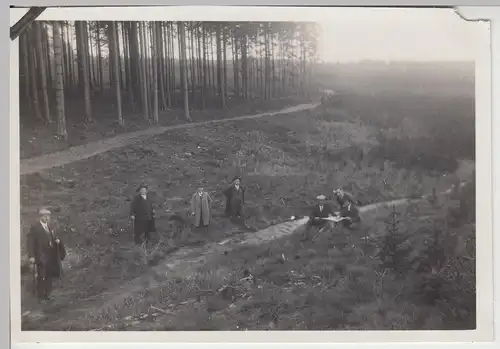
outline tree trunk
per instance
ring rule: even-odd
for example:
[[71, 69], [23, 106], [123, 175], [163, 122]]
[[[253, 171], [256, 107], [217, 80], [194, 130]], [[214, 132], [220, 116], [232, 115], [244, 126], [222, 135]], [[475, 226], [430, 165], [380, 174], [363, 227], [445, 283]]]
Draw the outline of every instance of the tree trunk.
[[217, 89], [216, 88], [216, 75], [215, 64], [216, 60], [214, 56], [214, 48], [213, 41], [214, 39], [212, 31], [210, 34], [210, 58], [212, 77], [212, 84], [211, 86], [212, 96], [215, 97]]
[[69, 43], [69, 39], [66, 35], [66, 31], [64, 29], [64, 24], [61, 24], [62, 29], [61, 33], [62, 43], [63, 67], [64, 81], [65, 87], [67, 88], [72, 85], [71, 84], [71, 77], [70, 62]]
[[165, 94], [165, 65], [164, 44], [164, 40], [162, 27], [162, 23], [158, 22], [155, 27], [155, 31], [156, 35], [155, 45], [158, 49], [157, 53], [158, 57], [158, 61], [157, 66], [159, 78], [160, 95], [161, 95], [162, 110], [166, 110], [168, 107]]
[[187, 80], [186, 67], [187, 63], [186, 54], [186, 44], [185, 37], [184, 22], [177, 22], [181, 47], [180, 54], [181, 81], [184, 99], [184, 116], [188, 122], [192, 122], [189, 111], [189, 106]]
[[81, 36], [79, 41], [80, 45], [80, 52], [81, 56], [80, 57], [82, 69], [83, 87], [84, 91], [85, 111], [85, 121], [89, 123], [92, 119], [91, 110], [91, 100], [90, 93], [89, 76], [87, 69], [88, 68], [86, 51], [85, 46], [84, 22], [78, 21], [77, 25], [79, 34]]
[[247, 36], [243, 34], [242, 38], [241, 49], [242, 56], [241, 60], [242, 70], [242, 90], [244, 100], [248, 99], [248, 63]]
[[68, 136], [66, 128], [65, 105], [64, 96], [64, 88], [63, 65], [62, 47], [61, 28], [61, 23], [57, 21], [53, 21], [53, 26], [54, 55], [55, 65], [56, 89], [56, 108], [58, 124], [58, 134], [65, 140], [67, 140]]
[[206, 103], [207, 81], [208, 70], [207, 61], [207, 55], [206, 36], [205, 29], [202, 22], [201, 33], [201, 35], [203, 43], [203, 59], [202, 57], [203, 63], [203, 73], [202, 94], [202, 108], [205, 109], [206, 107]]
[[[73, 46], [74, 41], [73, 38], [73, 32], [70, 28], [70, 24], [66, 22], [66, 26], [62, 27], [63, 31], [65, 29], [67, 34], [68, 44], [68, 51], [69, 67], [71, 78], [71, 83], [70, 88], [74, 89], [77, 83], [77, 79], [75, 69], [75, 54]], [[68, 89], [69, 88], [64, 89], [67, 91]]]
[[82, 33], [80, 23], [82, 22], [78, 21], [75, 21], [75, 36], [76, 42], [77, 56], [78, 78], [78, 84], [80, 92], [84, 93], [84, 81], [83, 77], [84, 73], [84, 67], [82, 61], [82, 57], [84, 54], [82, 51]]
[[165, 83], [167, 98], [167, 108], [171, 108], [172, 104], [171, 95], [171, 86], [172, 75], [174, 67], [173, 68], [171, 64], [170, 53], [170, 41], [171, 43], [169, 27], [170, 27], [167, 22], [163, 31], [164, 37], [168, 40], [165, 43], [165, 64], [166, 74], [164, 75], [166, 79]]
[[[110, 64], [113, 64], [115, 73], [118, 69], [119, 52], [118, 39], [118, 33], [117, 28], [116, 21], [112, 21], [109, 23], [110, 27], [109, 34], [111, 34], [109, 38], [109, 44], [110, 52], [109, 50], [110, 58]], [[124, 127], [124, 122], [122, 112], [121, 87], [120, 89], [120, 74], [114, 74], [114, 82], [113, 80], [116, 96], [117, 108], [118, 118], [118, 122], [119, 126]]]
[[42, 33], [43, 35], [43, 46], [44, 54], [46, 58], [47, 68], [47, 86], [50, 97], [52, 95], [53, 81], [53, 72], [51, 54], [51, 47], [49, 43], [48, 26], [44, 26], [44, 29]]
[[47, 123], [51, 123], [52, 121], [50, 113], [50, 108], [47, 87], [46, 67], [47, 65], [45, 60], [46, 56], [43, 51], [42, 44], [43, 37], [42, 34], [42, 25], [39, 21], [35, 21], [34, 23], [35, 42], [38, 59], [40, 63], [39, 67], [41, 84], [41, 90], [43, 102], [43, 112], [45, 119]]
[[142, 105], [143, 92], [142, 87], [141, 73], [142, 69], [140, 49], [138, 39], [138, 30], [136, 22], [128, 22], [129, 50], [130, 71], [131, 75], [131, 88], [133, 91], [135, 97], [136, 95]]
[[174, 48], [175, 46], [174, 41], [174, 37], [173, 32], [174, 24], [172, 21], [170, 24], [170, 30], [168, 31], [170, 38], [170, 47], [171, 59], [171, 63], [169, 71], [171, 72], [171, 90], [175, 97], [176, 95], [177, 90], [176, 69], [176, 63], [175, 56], [174, 52], [175, 52]]
[[158, 41], [157, 32], [157, 23], [153, 21], [152, 26], [152, 38], [151, 42], [153, 43], [152, 47], [153, 73], [153, 117], [155, 122], [157, 123], [159, 122], [158, 97], [158, 49], [161, 47], [158, 45], [156, 45]]
[[223, 50], [223, 58], [222, 56], [223, 64], [223, 82], [224, 90], [223, 88], [224, 100], [224, 105], [227, 105], [228, 94], [228, 90], [227, 63], [227, 32], [225, 27], [224, 27], [222, 32]]
[[153, 102], [153, 89], [152, 78], [153, 72], [152, 74], [153, 64], [152, 59], [153, 55], [152, 48], [152, 33], [151, 26], [152, 22], [144, 23], [145, 29], [144, 33], [146, 37], [145, 38], [147, 57], [147, 76], [148, 96], [149, 108], [152, 113], [154, 109]]
[[33, 47], [34, 41], [37, 41], [33, 37], [33, 33], [26, 33], [28, 40], [29, 44], [28, 46], [29, 50], [30, 66], [30, 73], [31, 81], [30, 85], [32, 89], [32, 93], [31, 96], [33, 104], [33, 109], [35, 113], [36, 119], [44, 120], [40, 112], [39, 99], [38, 93], [39, 89], [37, 75], [37, 70], [36, 57], [35, 52]]
[[131, 64], [130, 35], [130, 29], [127, 22], [122, 22], [122, 31], [124, 36], [123, 40], [124, 44], [124, 55], [126, 64], [127, 84], [127, 89], [131, 106], [134, 113], [136, 109], [135, 102], [135, 92], [133, 84], [132, 75], [132, 70], [133, 68]]
[[195, 104], [196, 90], [196, 72], [195, 57], [194, 36], [194, 30], [191, 24], [190, 29], [190, 54], [191, 52], [190, 59], [190, 71], [191, 75], [192, 95], [192, 103]]
[[142, 92], [143, 98], [143, 105], [144, 119], [149, 120], [149, 100], [148, 96], [147, 75], [147, 54], [145, 38], [145, 27], [144, 23], [139, 23], [139, 33], [141, 44], [140, 42], [142, 54], [141, 63]]
[[93, 86], [91, 72], [91, 66], [90, 62], [92, 58], [90, 54], [89, 47], [88, 23], [87, 21], [86, 21], [82, 21], [83, 42], [83, 46], [86, 66], [85, 67], [85, 71], [88, 76], [87, 79], [87, 84], [89, 85], [89, 89], [93, 89]]
[[97, 86], [96, 71], [95, 67], [96, 63], [95, 59], [94, 50], [92, 37], [92, 33], [90, 30], [90, 34], [88, 36], [89, 41], [88, 41], [90, 52], [90, 57], [89, 55], [90, 61], [90, 65], [89, 63], [90, 71], [90, 80], [92, 81], [92, 85], [95, 89], [96, 84]]
[[101, 40], [100, 33], [101, 23], [98, 21], [96, 24], [96, 31], [97, 51], [97, 57], [98, 71], [101, 94], [103, 93], [104, 83], [104, 77], [102, 63], [102, 55]]
[[223, 83], [222, 60], [222, 44], [221, 25], [217, 23], [216, 30], [216, 50], [217, 50], [216, 54], [217, 64], [217, 90], [220, 100], [220, 104], [223, 109], [225, 106], [225, 97]]
[[239, 56], [238, 58], [239, 52], [239, 42], [238, 37], [234, 36], [234, 60], [233, 64], [234, 74], [234, 82], [235, 96], [236, 98], [240, 98], [240, 94], [239, 73]]

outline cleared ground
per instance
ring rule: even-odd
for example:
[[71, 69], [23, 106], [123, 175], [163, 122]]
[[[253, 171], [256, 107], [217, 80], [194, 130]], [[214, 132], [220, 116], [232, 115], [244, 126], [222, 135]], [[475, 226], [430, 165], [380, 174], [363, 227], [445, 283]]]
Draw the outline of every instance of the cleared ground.
[[[307, 214], [315, 196], [321, 193], [329, 195], [332, 188], [341, 186], [354, 193], [365, 204], [444, 190], [461, 180], [467, 180], [473, 168], [473, 115], [473, 96], [440, 95], [433, 92], [416, 95], [398, 88], [398, 95], [394, 90], [372, 96], [352, 90], [343, 94], [341, 105], [256, 120], [245, 120], [169, 132], [145, 141], [41, 173], [21, 177], [22, 227], [25, 233], [38, 205], [48, 203], [52, 206], [63, 236], [71, 250], [64, 279], [56, 292], [57, 300], [46, 308], [43, 321], [25, 317], [23, 329], [63, 330], [110, 329], [192, 329], [303, 329], [350, 328], [385, 329], [399, 317], [411, 319], [397, 322], [401, 328], [470, 327], [464, 320], [444, 321], [442, 316], [421, 313], [419, 320], [412, 317], [421, 302], [405, 294], [404, 302], [397, 297], [408, 284], [379, 269], [374, 246], [363, 238], [383, 235], [388, 212], [379, 211], [368, 217], [363, 228], [353, 233], [341, 231], [323, 235], [313, 242], [303, 243], [295, 236], [263, 246], [233, 251], [199, 263], [193, 277], [163, 277], [164, 287], [138, 292], [102, 314], [93, 312], [108, 292], [114, 292], [121, 286], [126, 294], [128, 281], [150, 274], [152, 265], [145, 265], [141, 251], [133, 248], [128, 206], [138, 183], [145, 182], [150, 185], [158, 205], [158, 240], [163, 241], [149, 263], [162, 266], [162, 259], [181, 247], [207, 244], [243, 233], [244, 229], [222, 218], [223, 204], [221, 192], [235, 174], [241, 174], [248, 189], [247, 224], [252, 230], [261, 229], [295, 215]], [[185, 229], [174, 229], [168, 218], [174, 213], [186, 219], [188, 199], [201, 179], [216, 199], [214, 222], [207, 235], [191, 231], [188, 220]], [[414, 205], [404, 219], [402, 230], [409, 234], [416, 232], [422, 217], [427, 216], [431, 223], [450, 209], [444, 200], [437, 209], [426, 204]], [[71, 309], [86, 307], [90, 310], [85, 317], [71, 318]], [[32, 297], [26, 292], [23, 298], [23, 310], [33, 309]], [[255, 277], [256, 283], [240, 282], [246, 268]], [[382, 278], [388, 288], [382, 293], [376, 286]], [[460, 224], [460, 228], [473, 235], [473, 226]], [[217, 291], [227, 284], [232, 291]], [[449, 132], [452, 121], [460, 125]], [[29, 284], [27, 275], [24, 284], [27, 292]]]

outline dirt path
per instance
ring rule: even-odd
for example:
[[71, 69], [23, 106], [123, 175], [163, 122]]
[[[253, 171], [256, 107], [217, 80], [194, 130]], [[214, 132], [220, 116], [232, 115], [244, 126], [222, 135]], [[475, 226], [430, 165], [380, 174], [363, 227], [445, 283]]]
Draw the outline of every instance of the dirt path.
[[170, 126], [154, 127], [139, 131], [127, 133], [114, 137], [73, 147], [66, 150], [44, 155], [37, 157], [21, 160], [20, 165], [20, 175], [26, 175], [65, 165], [77, 161], [81, 160], [118, 148], [134, 143], [142, 139], [148, 138], [173, 130], [239, 120], [261, 118], [261, 117], [278, 115], [313, 109], [319, 105], [318, 103], [314, 104], [302, 104], [272, 112], [242, 116], [230, 118]]
[[[80, 319], [90, 312], [97, 314], [120, 305], [128, 298], [133, 296], [146, 289], [150, 290], [162, 286], [165, 279], [177, 276], [184, 278], [194, 274], [199, 267], [207, 262], [214, 256], [218, 256], [245, 245], [258, 245], [293, 234], [297, 229], [306, 224], [309, 218], [305, 217], [300, 219], [275, 225], [259, 231], [239, 235], [219, 242], [193, 248], [183, 248], [172, 254], [151, 270], [150, 274], [128, 282], [120, 287], [100, 294], [94, 297], [79, 301], [79, 307], [58, 315], [57, 319], [48, 322], [51, 328], [66, 325], [73, 319]], [[428, 194], [418, 198], [411, 199], [405, 198], [376, 203], [360, 207], [360, 214], [364, 214], [381, 209], [386, 209], [394, 206], [398, 207], [413, 202], [418, 202], [426, 199], [432, 194]], [[436, 194], [440, 196], [451, 194], [452, 189]]]

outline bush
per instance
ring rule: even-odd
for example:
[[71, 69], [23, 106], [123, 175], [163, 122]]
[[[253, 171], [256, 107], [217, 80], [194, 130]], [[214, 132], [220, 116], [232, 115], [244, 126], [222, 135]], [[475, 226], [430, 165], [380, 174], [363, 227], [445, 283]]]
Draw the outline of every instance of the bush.
[[459, 164], [456, 156], [449, 151], [448, 152], [440, 146], [440, 142], [433, 138], [428, 137], [410, 138], [401, 137], [395, 138], [390, 138], [385, 136], [381, 133], [378, 137], [379, 145], [373, 148], [370, 152], [371, 158], [381, 158], [391, 161], [396, 167], [400, 168], [429, 171], [443, 173], [452, 173], [457, 170]]

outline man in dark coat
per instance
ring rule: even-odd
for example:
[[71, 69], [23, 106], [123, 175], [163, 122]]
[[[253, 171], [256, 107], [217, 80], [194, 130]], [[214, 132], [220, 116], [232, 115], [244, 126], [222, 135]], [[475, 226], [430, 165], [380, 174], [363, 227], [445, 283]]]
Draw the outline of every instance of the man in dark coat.
[[339, 213], [339, 216], [342, 217], [349, 218], [347, 219], [342, 220], [342, 223], [344, 227], [351, 228], [353, 223], [359, 223], [361, 220], [360, 214], [359, 210], [357, 206], [351, 203], [350, 203], [343, 207], [342, 207]]
[[142, 244], [142, 236], [144, 236], [144, 240], [147, 245], [150, 237], [150, 233], [155, 231], [155, 218], [152, 200], [148, 197], [148, 187], [145, 185], [141, 185], [137, 190], [137, 194], [132, 201], [130, 213], [134, 228], [134, 240], [137, 245]]
[[39, 212], [40, 219], [32, 225], [27, 236], [27, 250], [30, 263], [37, 273], [36, 286], [36, 292], [39, 299], [43, 302], [48, 301], [52, 290], [52, 279], [60, 277], [62, 273], [61, 261], [66, 257], [66, 249], [60, 238], [56, 236], [54, 230], [50, 224], [50, 220], [51, 212], [47, 209], [40, 209]]
[[314, 207], [309, 217], [309, 220], [306, 225], [306, 230], [305, 234], [304, 239], [308, 239], [311, 228], [315, 227], [316, 229], [320, 229], [324, 227], [329, 221], [322, 218], [333, 217], [334, 213], [330, 205], [325, 203], [326, 197], [323, 195], [321, 195], [316, 198], [318, 202]]
[[232, 218], [236, 218], [240, 219], [243, 215], [243, 206], [245, 202], [245, 189], [241, 185], [241, 178], [237, 176], [233, 180], [231, 186], [222, 193], [226, 196], [226, 201], [225, 214]]
[[353, 195], [347, 192], [340, 188], [338, 189], [334, 189], [333, 192], [334, 195], [338, 204], [339, 204], [340, 208], [341, 209], [345, 207], [349, 204], [353, 204], [359, 206], [363, 204], [358, 200], [355, 199]]

